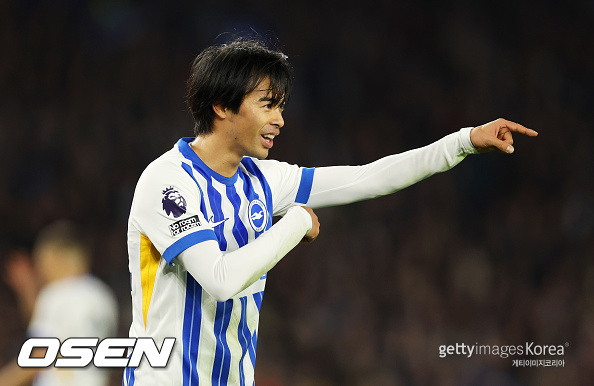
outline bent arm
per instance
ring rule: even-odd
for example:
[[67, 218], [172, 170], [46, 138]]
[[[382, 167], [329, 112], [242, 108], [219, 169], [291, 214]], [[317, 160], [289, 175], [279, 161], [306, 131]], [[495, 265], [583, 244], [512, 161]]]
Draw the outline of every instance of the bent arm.
[[200, 284], [206, 291], [218, 301], [225, 301], [247, 288], [272, 268], [292, 249], [299, 243], [312, 227], [312, 218], [306, 210], [299, 206], [289, 209], [286, 215], [267, 231], [255, 240], [232, 252], [227, 253], [221, 252], [216, 241], [209, 240], [191, 247], [180, 254], [178, 258], [187, 270]]
[[313, 208], [340, 205], [378, 197], [399, 191], [436, 173], [447, 171], [462, 161], [469, 154], [477, 152], [470, 139], [470, 128], [464, 128], [424, 147], [385, 157], [369, 164], [361, 166], [337, 166], [316, 168], [311, 192], [307, 205]]

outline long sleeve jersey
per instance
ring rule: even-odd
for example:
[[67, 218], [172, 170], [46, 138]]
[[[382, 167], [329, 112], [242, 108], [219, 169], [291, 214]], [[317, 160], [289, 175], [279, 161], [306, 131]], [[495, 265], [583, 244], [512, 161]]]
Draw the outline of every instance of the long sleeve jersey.
[[[128, 233], [129, 267], [131, 275], [133, 319], [130, 330], [130, 337], [152, 337], [159, 345], [166, 337], [175, 337], [176, 341], [167, 367], [154, 369], [144, 362], [137, 368], [126, 368], [124, 375], [124, 385], [253, 384], [259, 316], [268, 271], [294, 247], [312, 227], [311, 216], [300, 206], [305, 205], [315, 208], [351, 203], [396, 192], [434, 174], [448, 170], [463, 160], [467, 154], [476, 152], [470, 140], [470, 128], [465, 128], [422, 148], [386, 157], [366, 165], [305, 168], [273, 160], [261, 160], [245, 157], [233, 177], [225, 177], [210, 169], [189, 146], [192, 138], [181, 138], [172, 149], [151, 163], [142, 174], [136, 188], [130, 215]], [[276, 225], [271, 224], [274, 215], [284, 216]]]

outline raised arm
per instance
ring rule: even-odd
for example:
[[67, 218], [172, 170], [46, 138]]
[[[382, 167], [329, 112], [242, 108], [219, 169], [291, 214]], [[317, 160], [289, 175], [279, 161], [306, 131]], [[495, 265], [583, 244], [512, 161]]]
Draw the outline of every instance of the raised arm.
[[449, 170], [460, 162], [469, 154], [497, 150], [508, 153], [513, 152], [511, 131], [531, 136], [537, 136], [536, 132], [509, 121], [499, 119], [487, 124], [473, 128], [464, 128], [427, 146], [402, 153], [388, 156], [364, 166], [341, 166], [316, 168], [310, 196], [307, 205], [315, 208], [346, 204], [389, 194], [401, 190], [434, 174]]

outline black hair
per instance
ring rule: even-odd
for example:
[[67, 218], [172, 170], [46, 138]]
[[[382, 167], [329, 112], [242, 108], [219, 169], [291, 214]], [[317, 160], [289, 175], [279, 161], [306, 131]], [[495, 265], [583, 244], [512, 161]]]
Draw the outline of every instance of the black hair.
[[187, 85], [187, 103], [195, 122], [194, 131], [196, 135], [211, 133], [215, 113], [212, 106], [217, 103], [237, 114], [246, 95], [253, 91], [265, 78], [269, 78], [270, 84], [270, 98], [273, 105], [284, 105], [288, 99], [292, 88], [293, 80], [293, 72], [285, 54], [269, 48], [260, 40], [254, 39], [237, 38], [229, 43], [211, 46], [202, 51], [193, 62]]

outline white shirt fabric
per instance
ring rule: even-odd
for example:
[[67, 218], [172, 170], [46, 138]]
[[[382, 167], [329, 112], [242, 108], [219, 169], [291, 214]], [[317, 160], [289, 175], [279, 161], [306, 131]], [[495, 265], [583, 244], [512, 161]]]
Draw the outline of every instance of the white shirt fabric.
[[[203, 163], [189, 145], [192, 138], [181, 139], [173, 148], [148, 166], [140, 178], [135, 193], [130, 216], [128, 238], [132, 292], [133, 320], [130, 330], [131, 337], [151, 336], [160, 345], [165, 337], [177, 337], [167, 368], [153, 370], [143, 362], [137, 369], [126, 369], [124, 376], [125, 385], [253, 384], [259, 314], [267, 273], [311, 228], [311, 217], [300, 205], [304, 204], [314, 208], [358, 201], [394, 192], [436, 173], [448, 170], [464, 159], [467, 154], [476, 152], [469, 138], [470, 127], [449, 135], [426, 147], [387, 157], [364, 166], [343, 166], [308, 169], [272, 160], [258, 160], [245, 157], [233, 178], [222, 177]], [[270, 225], [272, 215], [286, 215], [276, 225]]]
[[[233, 384], [253, 384], [259, 314], [268, 269], [301, 240], [311, 226], [311, 216], [302, 208], [290, 208], [306, 202], [313, 178], [313, 170], [271, 160], [244, 158], [237, 173], [231, 177], [225, 177], [215, 172], [202, 162], [188, 144], [193, 138], [183, 138], [169, 151], [150, 164], [140, 177], [135, 192], [130, 215], [128, 232], [129, 266], [131, 274], [133, 319], [130, 331], [130, 337], [153, 337], [159, 346], [165, 337], [176, 337], [176, 342], [166, 368], [153, 369], [143, 361], [137, 369], [128, 368], [124, 374], [124, 385]], [[182, 263], [177, 257], [199, 246], [203, 247]], [[192, 275], [188, 274], [186, 264], [202, 261]], [[287, 212], [286, 217], [272, 227], [272, 216]]]
[[[71, 337], [96, 337], [101, 339], [115, 335], [117, 331], [118, 317], [118, 306], [112, 290], [105, 284], [97, 278], [91, 275], [82, 275], [53, 282], [43, 287], [36, 301], [28, 332], [31, 337], [57, 337], [62, 341]], [[109, 371], [104, 369], [98, 369], [91, 365], [81, 369], [69, 369], [50, 367], [40, 372], [35, 378], [34, 385], [39, 386], [58, 386], [81, 385], [103, 386], [108, 384]]]
[[458, 164], [469, 154], [477, 153], [470, 139], [470, 132], [472, 128], [468, 127], [448, 135], [437, 141], [424, 147], [385, 157], [369, 164], [361, 166], [339, 166], [316, 168], [311, 194], [306, 205], [315, 208], [340, 205], [364, 200], [393, 193], [429, 177], [434, 174], [449, 170]]

